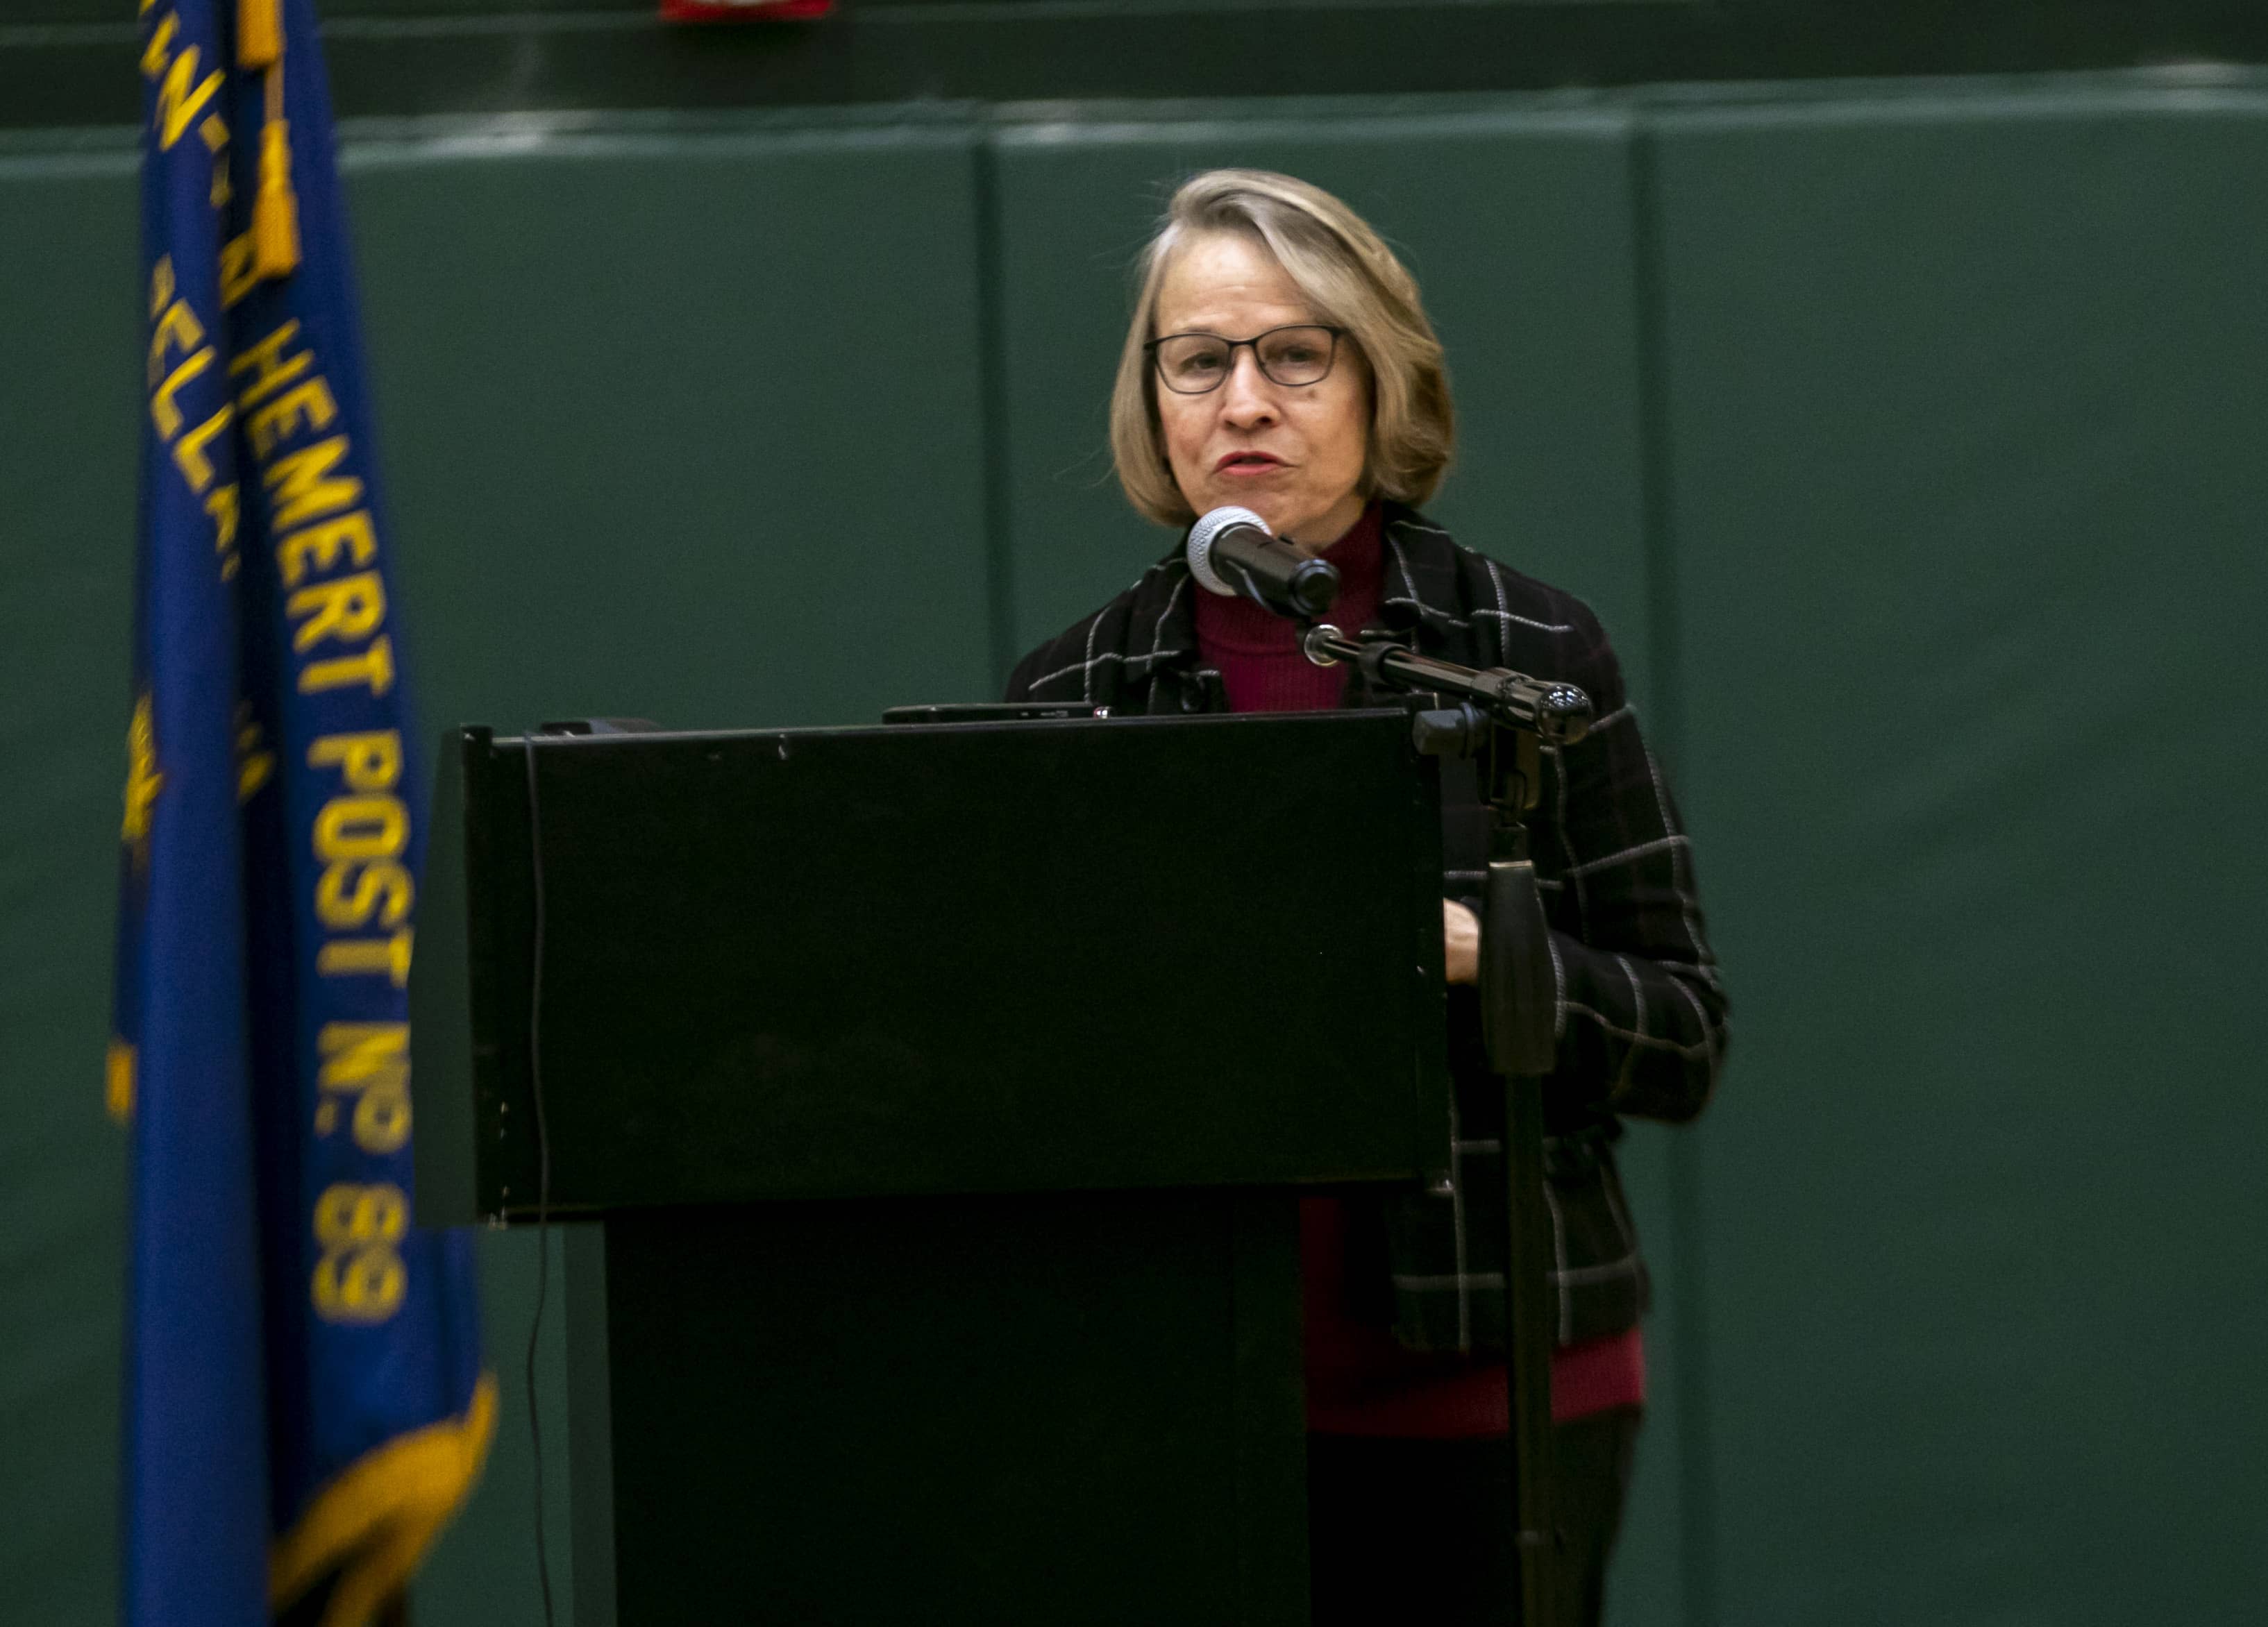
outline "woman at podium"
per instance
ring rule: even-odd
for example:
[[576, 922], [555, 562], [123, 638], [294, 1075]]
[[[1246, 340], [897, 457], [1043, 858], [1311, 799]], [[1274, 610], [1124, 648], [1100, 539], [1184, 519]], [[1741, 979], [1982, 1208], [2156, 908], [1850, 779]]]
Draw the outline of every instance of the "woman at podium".
[[[1528, 824], [1551, 932], [1557, 1059], [1543, 1086], [1555, 1334], [1551, 1407], [1558, 1521], [1569, 1540], [1560, 1621], [1596, 1622], [1646, 1395], [1642, 1337], [1647, 1278], [1612, 1157], [1623, 1115], [1686, 1121], [1708, 1101], [1725, 1057], [1727, 1003], [1705, 934], [1689, 845], [1660, 769], [1646, 747], [1605, 630], [1583, 602], [1456, 540], [1419, 510], [1440, 486], [1454, 450], [1454, 411], [1443, 357], [1413, 279], [1370, 226], [1335, 196], [1284, 174], [1221, 169], [1183, 184], [1151, 243], [1110, 404], [1114, 462], [1128, 498], [1145, 518], [1178, 528], [1220, 504], [1239, 504], [1339, 572], [1338, 626], [1389, 630], [1428, 657], [1581, 685], [1597, 719], [1581, 741], [1544, 755], [1543, 795]], [[1502, 1090], [1483, 1049], [1476, 983], [1486, 819], [1469, 783], [1445, 770], [1444, 925], [1454, 1086], [1447, 1181], [1384, 1203], [1314, 1199], [1302, 1204], [1314, 1616], [1316, 1623], [1508, 1623], [1513, 1531], [1502, 1317]], [[1309, 663], [1291, 620], [1197, 585], [1179, 546], [1130, 588], [1021, 661], [1009, 699], [1086, 701], [1123, 714], [1277, 711], [1389, 703], [1351, 668]]]

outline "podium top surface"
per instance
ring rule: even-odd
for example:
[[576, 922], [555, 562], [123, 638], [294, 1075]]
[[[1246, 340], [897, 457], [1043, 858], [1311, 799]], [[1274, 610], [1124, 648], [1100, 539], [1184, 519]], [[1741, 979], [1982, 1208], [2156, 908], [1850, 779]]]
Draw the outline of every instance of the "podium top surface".
[[[542, 899], [541, 1073], [552, 1210], [561, 1216], [683, 1204], [1215, 1185], [1314, 1185], [1416, 1178], [1447, 1158], [1438, 789], [1403, 713], [1352, 711], [1246, 718], [1145, 718], [535, 739], [534, 746]], [[537, 1105], [529, 1066], [537, 853], [530, 841], [528, 741], [469, 726], [445, 739], [412, 990], [420, 1222], [528, 1218], [537, 1204]]]

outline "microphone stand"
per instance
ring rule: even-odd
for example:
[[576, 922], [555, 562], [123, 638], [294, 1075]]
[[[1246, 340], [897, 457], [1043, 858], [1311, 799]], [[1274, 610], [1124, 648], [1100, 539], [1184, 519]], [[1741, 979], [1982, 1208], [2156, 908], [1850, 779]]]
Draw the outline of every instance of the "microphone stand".
[[1478, 987], [1486, 1051], [1504, 1086], [1507, 1247], [1504, 1286], [1508, 1410], [1515, 1534], [1513, 1588], [1520, 1627], [1559, 1627], [1559, 1577], [1565, 1545], [1554, 1510], [1550, 1375], [1555, 1326], [1543, 1151], [1542, 1080], [1555, 1064], [1557, 983], [1524, 819], [1539, 798], [1541, 747], [1574, 743], [1590, 726], [1593, 707], [1582, 689], [1501, 669], [1477, 670], [1428, 658], [1382, 639], [1351, 640], [1327, 622], [1307, 628], [1301, 647], [1316, 665], [1352, 664], [1378, 687], [1448, 702], [1413, 716], [1413, 742], [1422, 755], [1472, 759], [1491, 814], [1491, 848], [1484, 893]]

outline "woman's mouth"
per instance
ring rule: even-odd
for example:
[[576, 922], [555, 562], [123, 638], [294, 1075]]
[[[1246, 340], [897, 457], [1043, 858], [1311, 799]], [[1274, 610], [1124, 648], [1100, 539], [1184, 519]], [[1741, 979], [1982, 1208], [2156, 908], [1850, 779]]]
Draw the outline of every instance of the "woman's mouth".
[[1246, 450], [1226, 454], [1216, 462], [1215, 470], [1216, 475], [1256, 475], [1287, 467], [1283, 460], [1263, 452]]

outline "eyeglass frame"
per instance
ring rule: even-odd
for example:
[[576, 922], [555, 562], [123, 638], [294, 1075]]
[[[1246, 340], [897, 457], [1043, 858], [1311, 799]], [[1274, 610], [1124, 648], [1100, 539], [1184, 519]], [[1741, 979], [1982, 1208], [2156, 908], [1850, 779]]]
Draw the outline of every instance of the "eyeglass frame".
[[[1321, 323], [1281, 324], [1244, 340], [1229, 340], [1224, 335], [1203, 330], [1184, 330], [1145, 342], [1143, 348], [1160, 384], [1174, 394], [1194, 397], [1211, 394], [1221, 388], [1233, 373], [1236, 350], [1252, 348], [1256, 365], [1265, 379], [1283, 388], [1307, 388], [1326, 381], [1336, 366], [1337, 346], [1350, 331], [1344, 327]], [[1322, 374], [1304, 383], [1289, 383], [1274, 377], [1260, 357], [1258, 343], [1275, 333], [1296, 329], [1309, 329], [1327, 332], [1331, 337], [1331, 350]], [[1228, 363], [1219, 381], [1198, 391], [1180, 389], [1166, 379], [1159, 356], [1159, 348], [1167, 342], [1183, 337], [1200, 337], [1215, 340], [1228, 345]]]

